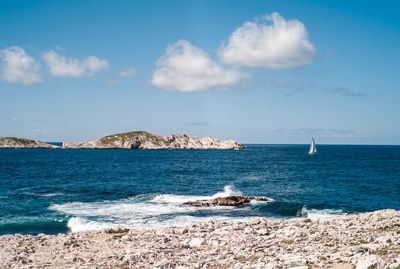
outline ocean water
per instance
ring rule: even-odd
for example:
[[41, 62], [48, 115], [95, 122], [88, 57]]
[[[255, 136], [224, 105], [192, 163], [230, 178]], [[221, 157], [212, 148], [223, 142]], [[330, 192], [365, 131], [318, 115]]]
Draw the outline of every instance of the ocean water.
[[[148, 228], [166, 226], [180, 226], [198, 222], [210, 218], [226, 220], [241, 220], [256, 216], [272, 218], [286, 218], [305, 216], [316, 219], [325, 219], [348, 213], [370, 211], [387, 208], [400, 209], [400, 146], [358, 146], [318, 145], [319, 155], [307, 156], [308, 145], [247, 145], [247, 149], [238, 151], [178, 150], [145, 151], [131, 150], [49, 149], [0, 149], [0, 234], [17, 233], [57, 233], [70, 231], [93, 230], [121, 225], [133, 228]], [[182, 202], [234, 194], [269, 197], [274, 200], [267, 203], [257, 203], [237, 208], [222, 207], [208, 208], [197, 208], [181, 206]]]

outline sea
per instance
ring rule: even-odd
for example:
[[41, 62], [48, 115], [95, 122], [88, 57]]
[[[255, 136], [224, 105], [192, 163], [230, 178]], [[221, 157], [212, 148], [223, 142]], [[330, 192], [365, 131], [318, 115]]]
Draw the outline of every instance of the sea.
[[[211, 218], [226, 221], [242, 221], [257, 216], [272, 219], [292, 218], [302, 216], [321, 221], [350, 213], [365, 212], [388, 208], [400, 209], [400, 146], [340, 145], [318, 145], [318, 154], [312, 157], [307, 154], [309, 145], [247, 145], [245, 150], [122, 150], [78, 149], [0, 149], [0, 234], [36, 234], [40, 233], [53, 234], [75, 231], [96, 230], [121, 226], [132, 228], [151, 228], [171, 226], [182, 226], [200, 222]], [[270, 202], [254, 202], [244, 207], [196, 207], [182, 206], [184, 202], [231, 195], [246, 195], [272, 198]]]

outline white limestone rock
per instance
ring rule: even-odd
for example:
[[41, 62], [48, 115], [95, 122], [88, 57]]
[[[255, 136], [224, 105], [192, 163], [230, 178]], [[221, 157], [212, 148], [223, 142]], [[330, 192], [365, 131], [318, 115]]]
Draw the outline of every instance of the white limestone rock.
[[356, 265], [356, 269], [375, 269], [382, 268], [383, 262], [381, 258], [379, 256], [375, 255], [366, 255], [368, 256], [364, 256], [359, 259]]
[[38, 140], [33, 140], [21, 138], [11, 137], [0, 137], [0, 148], [53, 148], [57, 147]]
[[192, 238], [189, 242], [189, 244], [188, 242], [189, 247], [194, 248], [198, 248], [202, 246], [205, 242], [205, 239], [203, 238], [194, 237], [196, 238]]
[[121, 149], [193, 149], [214, 149], [225, 150], [242, 149], [244, 146], [232, 140], [220, 140], [209, 137], [198, 138], [198, 137], [183, 135], [171, 135], [163, 137], [159, 136], [143, 131], [137, 131], [133, 132], [121, 133], [103, 137], [93, 141], [83, 142], [63, 142], [63, 148], [93, 148], [108, 149], [112, 148]]
[[[305, 222], [304, 218], [277, 220], [254, 219], [250, 221], [224, 221], [214, 220], [185, 227], [167, 227], [155, 229], [131, 229], [121, 228], [53, 235], [0, 235], [0, 268], [170, 268], [281, 268], [372, 269], [395, 268], [399, 267], [400, 247], [400, 211], [388, 210], [345, 216], [322, 222], [315, 221]], [[364, 242], [375, 242], [374, 250], [365, 246], [369, 244]]]

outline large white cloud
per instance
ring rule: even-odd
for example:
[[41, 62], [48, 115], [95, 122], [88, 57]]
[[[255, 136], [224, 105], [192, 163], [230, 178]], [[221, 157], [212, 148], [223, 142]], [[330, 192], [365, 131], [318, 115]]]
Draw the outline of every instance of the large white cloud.
[[221, 60], [226, 63], [235, 64], [253, 67], [261, 67], [278, 69], [279, 68], [289, 68], [309, 64], [313, 59], [315, 55], [315, 49], [313, 45], [309, 40], [306, 28], [302, 22], [298, 20], [286, 20], [278, 13], [274, 13], [265, 16], [260, 20], [256, 22], [247, 22], [232, 33], [227, 44], [221, 47], [219, 53]]
[[225, 88], [235, 86], [249, 76], [236, 70], [231, 70], [227, 69], [210, 59], [208, 55], [202, 50], [192, 45], [189, 41], [183, 40], [178, 40], [175, 44], [168, 46], [164, 55], [156, 61], [156, 69], [153, 74], [151, 82], [155, 86], [166, 89], [187, 92], [202, 91], [215, 88]]
[[55, 76], [62, 77], [79, 77], [88, 76], [92, 75], [97, 72], [108, 68], [109, 66], [108, 62], [104, 59], [100, 59], [94, 56], [89, 56], [85, 58], [80, 59], [72, 58], [67, 58], [59, 54], [53, 50], [50, 50], [43, 55], [43, 59], [46, 63], [48, 67], [51, 74]]
[[16, 46], [12, 46], [4, 49], [0, 51], [0, 80], [10, 83], [18, 83], [26, 85], [42, 82], [40, 71], [40, 65], [36, 62], [34, 58], [27, 54], [24, 49]]

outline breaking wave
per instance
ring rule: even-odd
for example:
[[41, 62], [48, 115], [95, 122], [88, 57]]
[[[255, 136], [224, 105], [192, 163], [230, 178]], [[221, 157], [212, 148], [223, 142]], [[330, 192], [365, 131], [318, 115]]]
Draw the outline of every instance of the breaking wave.
[[312, 220], [319, 221], [324, 221], [328, 220], [333, 219], [339, 216], [347, 215], [348, 214], [341, 210], [329, 209], [320, 209], [322, 210], [314, 209], [308, 209], [307, 207], [303, 207], [298, 213], [298, 215], [302, 217], [306, 217]]
[[172, 226], [185, 226], [203, 221], [209, 218], [228, 221], [249, 219], [246, 214], [231, 214], [234, 212], [252, 210], [246, 207], [242, 208], [222, 207], [186, 207], [181, 205], [186, 202], [204, 199], [208, 199], [243, 194], [232, 186], [230, 185], [224, 187], [224, 191], [210, 196], [175, 195], [171, 194], [149, 195], [141, 195], [126, 199], [112, 201], [92, 202], [87, 203], [79, 202], [73, 202], [62, 204], [53, 204], [48, 209], [63, 213], [70, 217], [67, 226], [72, 232], [88, 230], [97, 230], [122, 226], [130, 228], [152, 228]]

